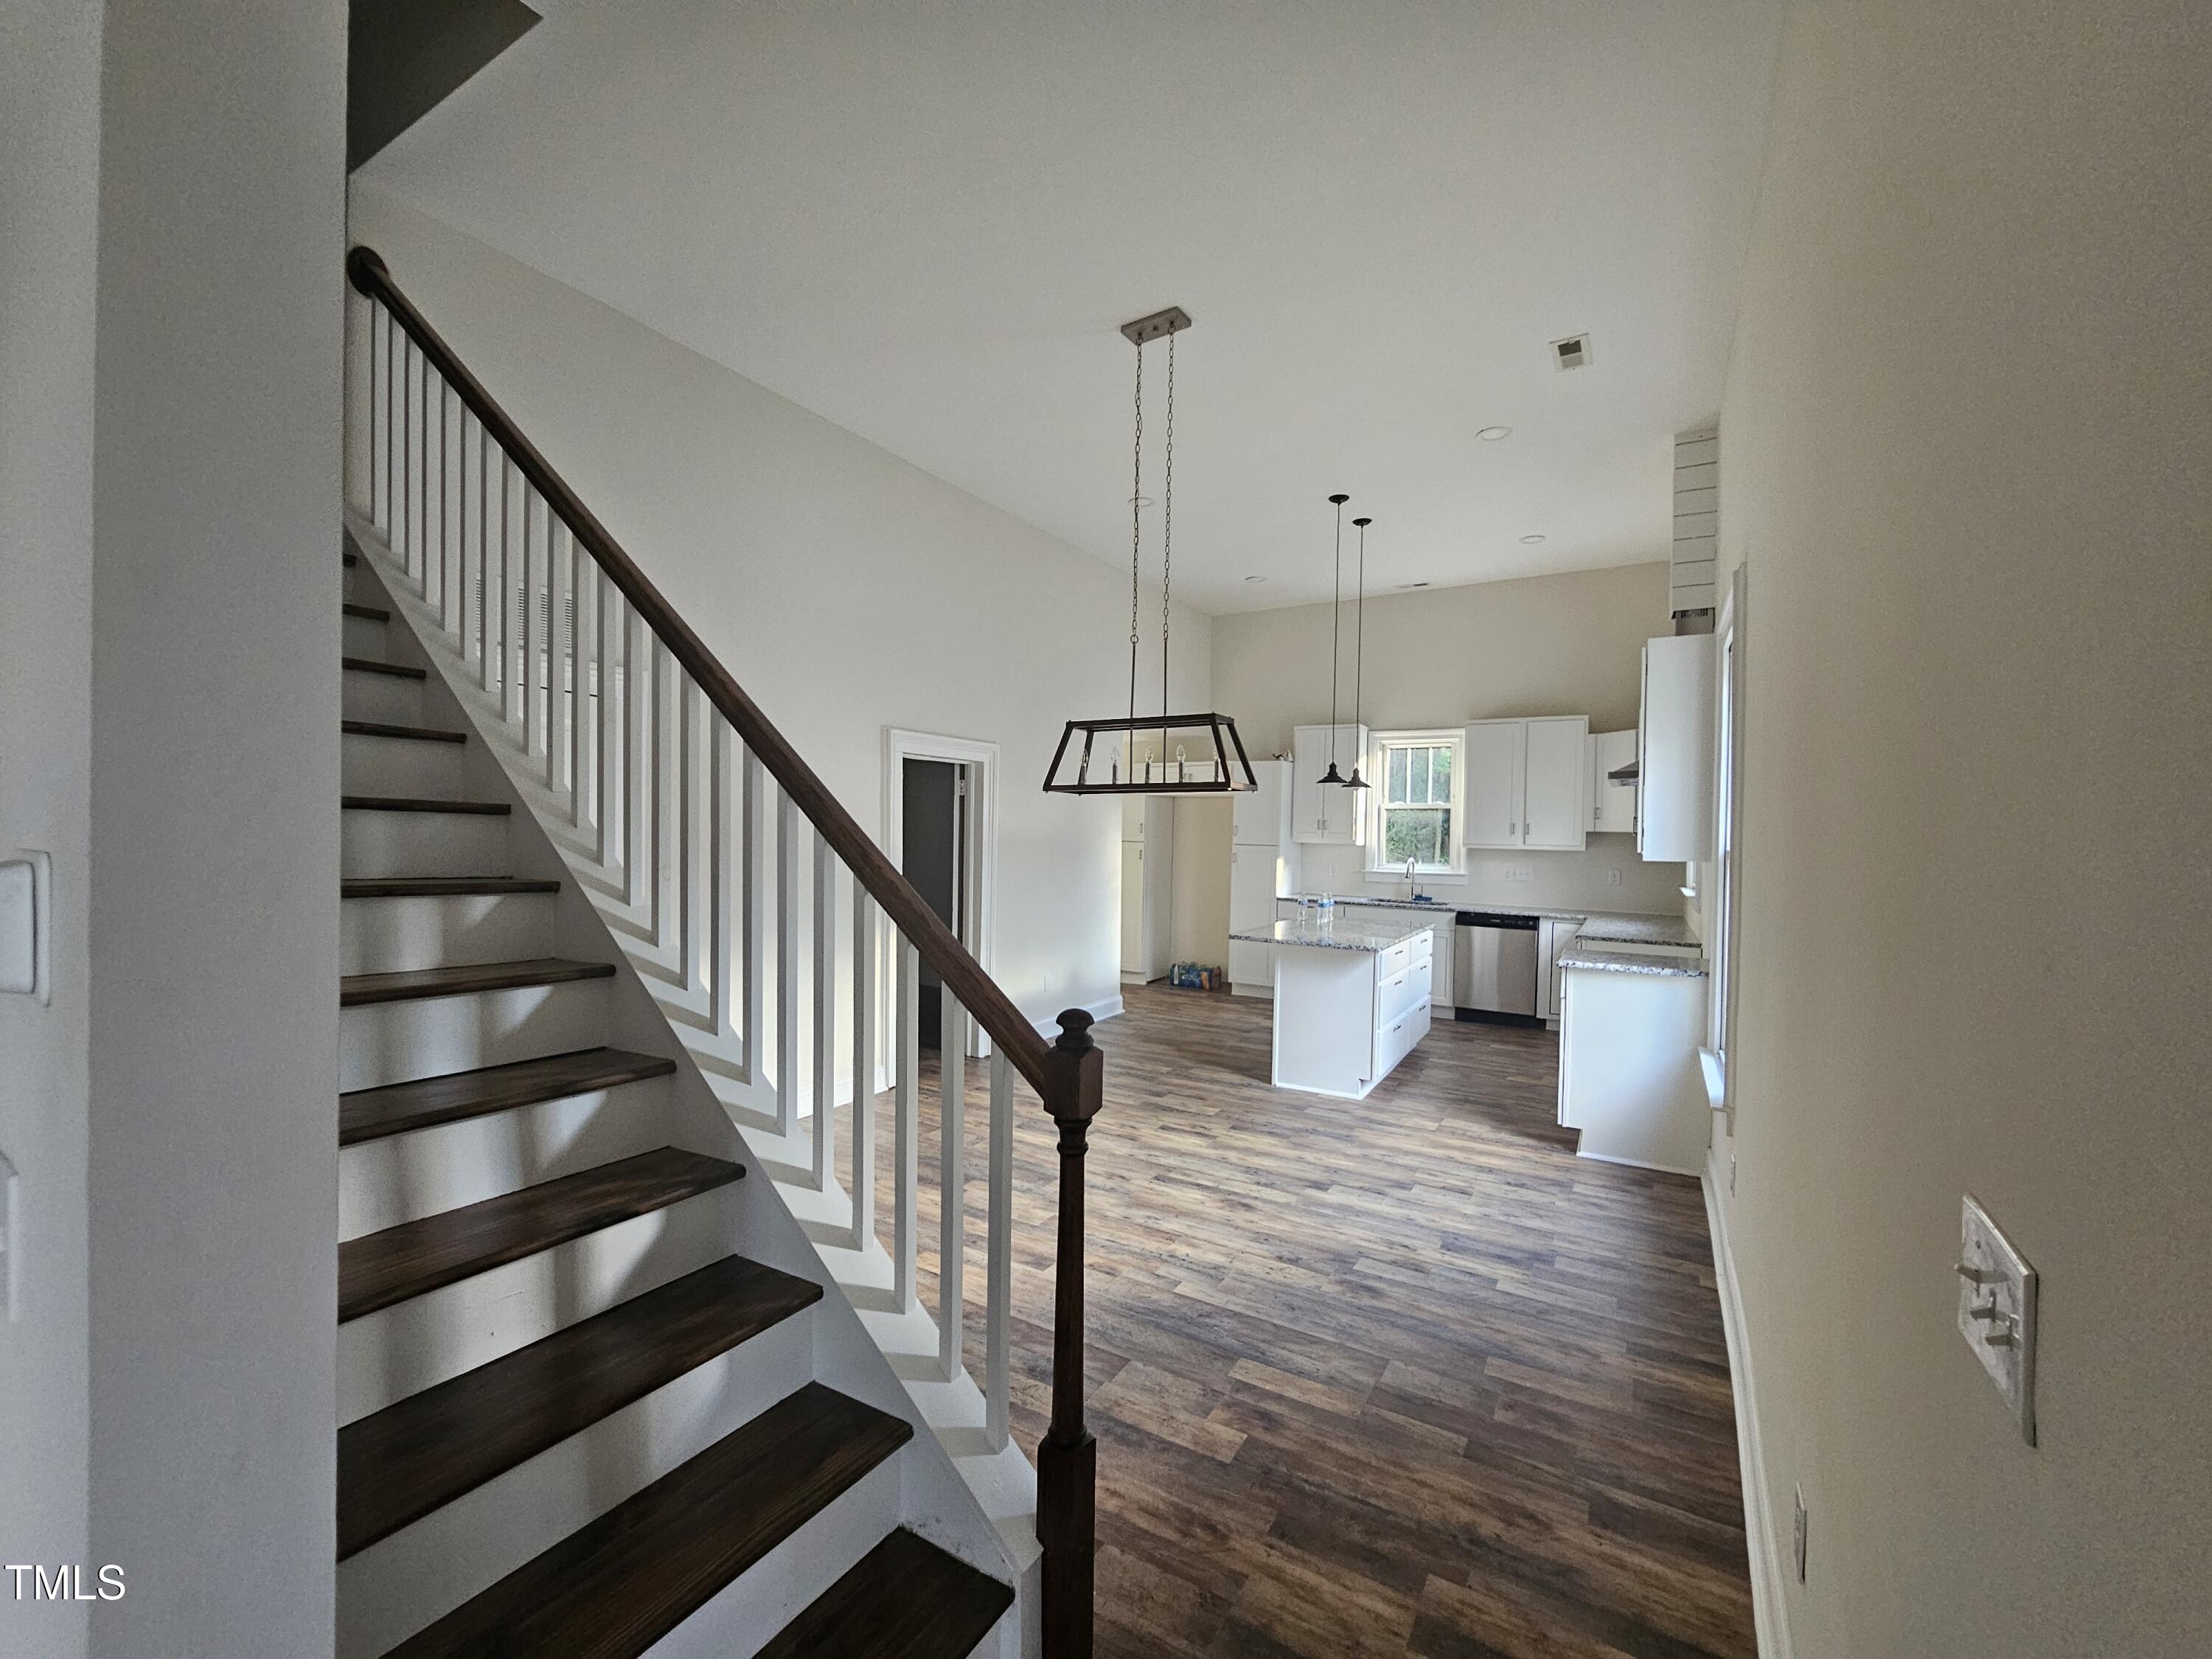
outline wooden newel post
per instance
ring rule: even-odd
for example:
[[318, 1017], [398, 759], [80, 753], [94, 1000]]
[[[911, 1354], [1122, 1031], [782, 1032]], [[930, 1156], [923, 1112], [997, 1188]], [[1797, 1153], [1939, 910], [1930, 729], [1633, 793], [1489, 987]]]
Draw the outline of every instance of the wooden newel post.
[[1091, 1659], [1093, 1648], [1096, 1443], [1085, 1425], [1085, 1164], [1089, 1123], [1102, 1104], [1103, 1057], [1088, 1034], [1093, 1018], [1082, 1009], [1069, 1009], [1057, 1017], [1061, 1031], [1050, 1053], [1050, 1078], [1043, 1104], [1058, 1126], [1060, 1168], [1052, 1407], [1049, 1427], [1039, 1447], [1037, 1534], [1042, 1547], [1043, 1659]]

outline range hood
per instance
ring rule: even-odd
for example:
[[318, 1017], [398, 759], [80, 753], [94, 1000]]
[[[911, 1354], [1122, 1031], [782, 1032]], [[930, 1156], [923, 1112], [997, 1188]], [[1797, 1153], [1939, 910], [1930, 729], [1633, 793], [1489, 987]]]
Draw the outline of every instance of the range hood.
[[1640, 779], [1640, 759], [1632, 761], [1626, 765], [1608, 772], [1607, 775], [1609, 782], [1619, 784], [1636, 784]]

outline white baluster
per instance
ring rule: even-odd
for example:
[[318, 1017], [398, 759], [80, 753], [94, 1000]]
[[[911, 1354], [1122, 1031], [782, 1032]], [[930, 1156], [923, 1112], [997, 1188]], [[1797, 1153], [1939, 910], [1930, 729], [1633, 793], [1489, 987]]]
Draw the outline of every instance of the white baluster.
[[597, 578], [598, 609], [595, 633], [597, 662], [595, 684], [596, 722], [592, 767], [594, 783], [595, 860], [603, 874], [614, 854], [615, 844], [611, 828], [617, 725], [618, 661], [623, 635], [624, 601], [617, 587], [602, 574]]
[[1008, 1442], [1013, 1140], [1012, 1066], [1005, 1052], [994, 1045], [990, 1060], [989, 1139], [986, 1296], [986, 1436], [991, 1451], [1002, 1450]]
[[775, 1082], [778, 1134], [787, 1138], [794, 1133], [799, 1080], [799, 1014], [797, 981], [797, 957], [799, 910], [797, 840], [799, 815], [795, 802], [787, 792], [779, 791], [776, 838], [776, 1034]]
[[[493, 584], [490, 532], [493, 478], [491, 434], [488, 429], [479, 429], [478, 550], [477, 640], [477, 669], [480, 690], [488, 693], [492, 687], [493, 614], [499, 595]], [[499, 454], [501, 490], [504, 489], [505, 453], [503, 448]]]
[[451, 633], [451, 616], [449, 483], [448, 386], [441, 373], [437, 379], [439, 462], [438, 465], [439, 519], [437, 550], [439, 623], [441, 633]]
[[814, 1191], [826, 1189], [834, 1136], [835, 1074], [835, 1024], [834, 979], [836, 938], [835, 866], [828, 842], [817, 832], [814, 839], [812, 957], [813, 1072], [812, 1174]]
[[568, 610], [568, 560], [571, 539], [548, 501], [544, 507], [546, 524], [546, 570], [544, 654], [544, 784], [549, 793], [557, 795], [563, 785], [562, 772], [568, 748], [566, 715], [570, 706], [568, 688], [571, 640]]
[[919, 956], [915, 946], [901, 934], [897, 941], [896, 996], [895, 1172], [893, 1301], [902, 1311], [915, 1302], [917, 1245]]
[[521, 624], [524, 752], [526, 759], [542, 755], [544, 710], [540, 694], [543, 679], [543, 613], [538, 604], [535, 569], [535, 544], [532, 533], [534, 491], [526, 485], [521, 496], [520, 562], [523, 621]]
[[748, 748], [745, 757], [740, 837], [741, 925], [744, 1076], [757, 1086], [765, 1086], [765, 911], [763, 876], [767, 845], [766, 808], [769, 781], [757, 755]]
[[957, 1375], [962, 1364], [961, 1344], [964, 1310], [964, 1055], [968, 1018], [947, 987], [940, 987], [940, 1129], [939, 1360], [947, 1382]]
[[687, 992], [700, 984], [702, 976], [697, 954], [701, 933], [695, 925], [702, 883], [698, 880], [696, 813], [698, 791], [696, 768], [701, 757], [699, 689], [687, 674], [682, 674], [671, 658], [671, 668], [678, 673], [675, 690], [679, 716], [677, 752], [677, 873], [675, 895], [678, 914], [678, 945], [681, 987]]
[[647, 711], [652, 694], [652, 639], [641, 618], [631, 612], [625, 629], [623, 677], [623, 798], [622, 840], [624, 903], [634, 910], [640, 901], [641, 884], [650, 881], [648, 848], [644, 822], [647, 802], [646, 770], [649, 755], [647, 736]]
[[853, 965], [854, 1099], [852, 1122], [851, 1248], [862, 1250], [873, 1230], [875, 1121], [875, 1055], [877, 1014], [877, 963], [878, 915], [873, 899], [855, 878]]
[[708, 803], [710, 823], [708, 857], [710, 890], [709, 916], [710, 1030], [716, 1039], [726, 1038], [731, 1033], [733, 1004], [731, 969], [735, 946], [732, 933], [732, 894], [736, 872], [732, 788], [732, 729], [717, 711], [710, 711]]

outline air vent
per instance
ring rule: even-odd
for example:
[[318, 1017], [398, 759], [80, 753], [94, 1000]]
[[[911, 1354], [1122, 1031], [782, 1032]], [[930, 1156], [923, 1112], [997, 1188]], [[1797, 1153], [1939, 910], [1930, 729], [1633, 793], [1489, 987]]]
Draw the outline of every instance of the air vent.
[[1577, 335], [1551, 342], [1556, 368], [1562, 371], [1585, 367], [1591, 360], [1589, 336]]

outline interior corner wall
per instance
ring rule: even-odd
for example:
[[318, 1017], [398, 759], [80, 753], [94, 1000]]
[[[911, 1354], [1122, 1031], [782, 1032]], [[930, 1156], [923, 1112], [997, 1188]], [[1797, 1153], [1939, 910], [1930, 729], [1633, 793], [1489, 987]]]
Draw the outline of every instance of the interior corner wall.
[[91, 1607], [92, 1650], [106, 1656], [295, 1659], [331, 1651], [333, 1637], [340, 430], [346, 13], [341, 0], [107, 0], [100, 66], [91, 594], [89, 866], [56, 873], [89, 895], [88, 950], [56, 974], [89, 988], [89, 1562], [122, 1567], [125, 1595]]
[[[46, 852], [54, 862], [52, 952], [59, 970], [49, 1005], [23, 995], [0, 995], [0, 1152], [18, 1173], [14, 1316], [0, 1329], [0, 1563], [81, 1563], [87, 1549], [87, 1055], [89, 1012], [85, 959], [88, 844], [93, 532], [93, 374], [100, 133], [100, 8], [75, 0], [23, 0], [0, 12], [0, 860], [21, 848]], [[15, 1599], [13, 1577], [0, 1583], [0, 1650], [26, 1659], [77, 1659], [88, 1650], [85, 1607]]]
[[[881, 842], [887, 731], [895, 726], [1000, 744], [993, 972], [1027, 1014], [1042, 1023], [1064, 1006], [1109, 1005], [1119, 993], [1120, 801], [1043, 794], [1041, 786], [1066, 719], [1119, 714], [1128, 697], [1126, 575], [384, 191], [354, 185], [351, 235], [384, 254], [396, 280], [852, 812]], [[1174, 616], [1173, 700], [1200, 708], [1212, 676], [1209, 617], [1178, 605]], [[1158, 646], [1148, 629], [1141, 684], [1157, 684]]]
[[[2035, 1659], [2090, 1654], [2170, 1659], [2212, 1652], [2212, 1334], [2208, 1259], [2212, 893], [2203, 870], [2203, 817], [2212, 797], [2212, 33], [2191, 6], [2148, 0], [1996, 14], [1963, 0], [1800, 0], [1790, 20], [1723, 410], [1723, 562], [1747, 565], [1740, 1025], [1735, 1037], [1736, 1193], [1717, 1181], [1740, 1283], [1767, 1502], [1786, 1562], [1793, 1486], [1810, 1506], [1807, 1583], [1782, 1574], [1796, 1659]], [[2027, 1444], [1954, 1325], [1960, 1197], [1974, 1194], [2040, 1273], [2036, 1445]]]

